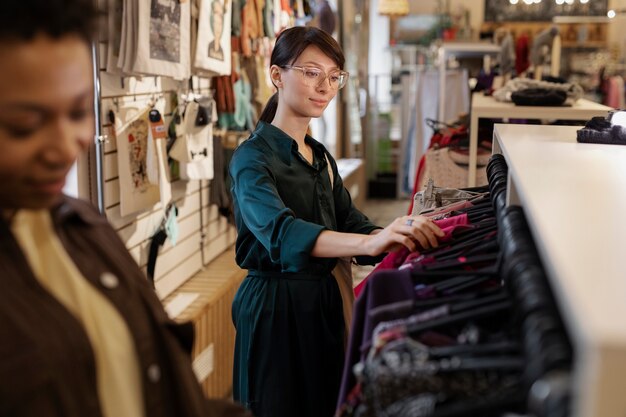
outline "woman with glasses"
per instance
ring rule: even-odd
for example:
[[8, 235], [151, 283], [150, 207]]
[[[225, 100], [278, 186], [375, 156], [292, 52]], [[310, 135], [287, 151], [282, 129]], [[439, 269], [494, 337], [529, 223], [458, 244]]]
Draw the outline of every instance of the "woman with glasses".
[[244, 404], [258, 417], [330, 417], [334, 413], [344, 356], [344, 327], [341, 296], [332, 272], [338, 257], [358, 257], [359, 262], [374, 263], [381, 254], [404, 245], [413, 251], [418, 243], [425, 248], [436, 246], [441, 232], [433, 223], [422, 217], [401, 217], [384, 229], [378, 228], [354, 207], [338, 173], [336, 163], [325, 147], [306, 134], [311, 118], [320, 117], [328, 104], [347, 81], [349, 74], [343, 70], [344, 56], [339, 46], [331, 36], [319, 29], [311, 27], [295, 27], [284, 31], [277, 39], [271, 58], [270, 75], [277, 92], [269, 101], [254, 132], [235, 152], [230, 167], [237, 231], [236, 256], [238, 264], [249, 271], [233, 302], [233, 320], [237, 330], [234, 375], [234, 399]]

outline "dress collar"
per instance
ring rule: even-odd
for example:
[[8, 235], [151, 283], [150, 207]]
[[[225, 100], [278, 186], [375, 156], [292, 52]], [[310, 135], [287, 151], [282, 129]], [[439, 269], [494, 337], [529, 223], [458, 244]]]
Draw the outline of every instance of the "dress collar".
[[[292, 154], [297, 155], [298, 149], [297, 142], [289, 135], [279, 128], [271, 124], [259, 120], [254, 133], [264, 139], [270, 147], [280, 158], [287, 166], [291, 164]], [[322, 165], [325, 166], [326, 162], [325, 156], [327, 152], [325, 146], [306, 134], [304, 142], [311, 146], [315, 155]]]

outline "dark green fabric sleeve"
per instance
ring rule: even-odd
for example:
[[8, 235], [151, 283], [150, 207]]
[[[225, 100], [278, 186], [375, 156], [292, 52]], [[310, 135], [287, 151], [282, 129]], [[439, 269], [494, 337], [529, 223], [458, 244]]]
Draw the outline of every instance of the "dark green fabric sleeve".
[[[329, 156], [334, 177], [333, 190], [338, 231], [347, 233], [368, 234], [377, 229], [382, 229], [382, 227], [374, 225], [366, 216], [355, 207], [348, 191], [344, 186], [342, 179], [339, 175], [335, 160]], [[365, 255], [353, 257], [357, 264], [362, 265], [373, 265], [379, 263], [387, 253], [374, 257]]]
[[375, 225], [361, 212], [355, 207], [348, 191], [343, 184], [342, 178], [339, 176], [336, 163], [332, 157], [329, 157], [332, 166], [334, 178], [333, 189], [333, 193], [338, 230], [340, 232], [364, 234], [369, 234], [374, 230], [381, 228]]
[[280, 264], [282, 272], [297, 272], [305, 270], [309, 264], [310, 254], [319, 235], [326, 227], [296, 218], [294, 212], [285, 206], [277, 190], [274, 178], [266, 163], [259, 162], [263, 157], [255, 152], [247, 152], [248, 157], [241, 155], [245, 150], [241, 149], [235, 163], [231, 165], [231, 177], [233, 181], [233, 195], [241, 213], [244, 224], [268, 252], [273, 263]]

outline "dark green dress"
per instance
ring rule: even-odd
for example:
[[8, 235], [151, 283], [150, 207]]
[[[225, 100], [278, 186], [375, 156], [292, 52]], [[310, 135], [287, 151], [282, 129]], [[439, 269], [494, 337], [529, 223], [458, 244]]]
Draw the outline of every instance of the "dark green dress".
[[[338, 173], [334, 160], [322, 145], [307, 135], [306, 142], [313, 148], [314, 160], [312, 166], [299, 155], [296, 142], [282, 130], [260, 121], [255, 131], [235, 152], [230, 167], [237, 230], [236, 257], [238, 265], [250, 272], [236, 294], [232, 310], [233, 320], [237, 329], [234, 372], [234, 398], [252, 410], [256, 417], [329, 417], [333, 415], [337, 398], [344, 355], [343, 346], [343, 321], [341, 296], [331, 272], [337, 259], [311, 257], [310, 253], [319, 234], [324, 230], [369, 234], [377, 228], [354, 207]], [[331, 187], [325, 154], [331, 162], [335, 185]]]

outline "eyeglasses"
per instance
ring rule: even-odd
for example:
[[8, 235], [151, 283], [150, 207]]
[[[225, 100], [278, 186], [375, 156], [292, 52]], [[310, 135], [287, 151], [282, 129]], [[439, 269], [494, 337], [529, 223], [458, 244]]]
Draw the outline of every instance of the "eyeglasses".
[[288, 69], [292, 69], [300, 71], [302, 75], [302, 78], [306, 85], [312, 87], [317, 87], [328, 79], [331, 89], [338, 90], [345, 86], [349, 77], [349, 73], [341, 70], [334, 70], [327, 74], [318, 68], [312, 67], [304, 67], [298, 66], [286, 65], [281, 68]]

